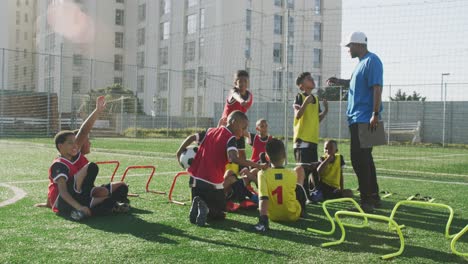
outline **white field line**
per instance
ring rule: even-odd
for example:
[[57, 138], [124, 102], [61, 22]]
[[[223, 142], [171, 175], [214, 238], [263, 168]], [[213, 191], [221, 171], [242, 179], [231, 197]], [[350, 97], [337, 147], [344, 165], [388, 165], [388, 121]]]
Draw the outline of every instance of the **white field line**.
[[[49, 182], [48, 178], [44, 180], [32, 180], [16, 181], [1, 183], [0, 184], [23, 184], [36, 183]], [[149, 177], [149, 173], [146, 173], [142, 174], [127, 174], [126, 178], [127, 177]], [[172, 171], [174, 172], [169, 172], [155, 173], [154, 176], [165, 175], [174, 175], [181, 171]], [[105, 178], [110, 179], [110, 175], [106, 176], [98, 176], [97, 179], [103, 179]], [[121, 176], [117, 176], [117, 174], [114, 179], [115, 180], [119, 180]]]
[[387, 161], [408, 160], [437, 160], [441, 158], [457, 156], [468, 156], [468, 152], [467, 154], [455, 154], [437, 155], [432, 156], [414, 157], [409, 157], [385, 158], [377, 158], [380, 156], [376, 156], [378, 157], [373, 160], [376, 161]]
[[377, 171], [384, 171], [395, 172], [413, 174], [421, 174], [439, 176], [448, 176], [459, 177], [463, 177], [468, 178], [468, 175], [464, 174], [459, 174], [443, 173], [439, 173], [420, 171], [413, 171], [403, 170], [385, 169], [377, 168]]
[[[463, 182], [443, 181], [431, 180], [421, 179], [407, 178], [388, 176], [381, 176], [377, 175], [377, 178], [392, 179], [396, 180], [409, 181], [425, 182], [436, 183], [446, 184], [463, 185], [468, 185], [468, 182]], [[344, 173], [344, 175], [350, 175], [355, 176], [355, 174], [353, 173]]]
[[25, 197], [27, 194], [25, 191], [17, 187], [9, 185], [10, 184], [0, 183], [0, 187], [1, 186], [11, 189], [14, 193], [14, 196], [11, 198], [2, 202], [0, 202], [0, 207], [3, 207], [14, 203]]

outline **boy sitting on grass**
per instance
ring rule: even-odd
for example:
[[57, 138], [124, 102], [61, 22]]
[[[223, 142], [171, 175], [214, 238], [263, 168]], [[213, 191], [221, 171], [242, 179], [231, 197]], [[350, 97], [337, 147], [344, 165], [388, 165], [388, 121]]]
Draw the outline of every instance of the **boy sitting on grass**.
[[286, 157], [286, 152], [283, 142], [277, 139], [271, 139], [266, 146], [266, 154], [270, 161], [272, 167], [260, 172], [258, 176], [259, 188], [260, 211], [259, 222], [254, 226], [256, 231], [263, 232], [269, 230], [269, 218], [273, 221], [285, 221], [290, 222], [298, 220], [300, 216], [305, 214], [305, 206], [307, 198], [306, 193], [302, 184], [304, 181], [304, 171], [301, 166], [297, 166], [294, 171], [283, 168]]

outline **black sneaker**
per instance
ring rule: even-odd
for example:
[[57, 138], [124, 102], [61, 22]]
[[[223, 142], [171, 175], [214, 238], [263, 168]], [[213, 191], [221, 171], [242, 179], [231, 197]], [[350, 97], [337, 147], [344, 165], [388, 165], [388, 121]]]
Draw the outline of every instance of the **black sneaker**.
[[380, 196], [376, 195], [377, 196], [372, 196], [372, 200], [371, 198], [372, 203], [375, 208], [380, 208], [382, 205]]
[[207, 218], [208, 212], [209, 214], [209, 209], [205, 201], [204, 201], [200, 198], [199, 197], [198, 206], [198, 214], [196, 218], [196, 224], [201, 227], [206, 225]]
[[73, 210], [70, 215], [71, 219], [73, 219], [75, 221], [79, 221], [83, 220], [86, 216], [82, 211], [78, 210]]
[[254, 227], [255, 231], [260, 232], [266, 232], [269, 228], [268, 226], [264, 224], [259, 222], [260, 223], [257, 223]]
[[361, 203], [360, 206], [362, 210], [366, 213], [371, 213], [373, 212], [375, 207], [374, 206], [372, 203]]
[[192, 224], [194, 224], [196, 223], [196, 219], [198, 214], [198, 207], [199, 201], [202, 199], [198, 196], [197, 196], [193, 198], [191, 208], [190, 207], [189, 219]]
[[130, 207], [128, 203], [126, 203], [116, 202], [116, 204], [112, 210], [113, 213], [128, 213], [130, 209]]

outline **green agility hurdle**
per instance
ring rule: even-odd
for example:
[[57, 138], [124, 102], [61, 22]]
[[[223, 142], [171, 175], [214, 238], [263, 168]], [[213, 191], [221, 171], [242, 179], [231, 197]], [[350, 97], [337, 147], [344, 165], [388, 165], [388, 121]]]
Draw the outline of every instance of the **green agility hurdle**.
[[[361, 208], [357, 202], [354, 199], [350, 198], [339, 198], [337, 199], [327, 200], [321, 204], [324, 212], [328, 219], [331, 225], [331, 230], [329, 231], [324, 231], [316, 229], [311, 228], [307, 228], [308, 231], [324, 235], [330, 235], [334, 233], [335, 231], [335, 224], [333, 219], [330, 215], [327, 206], [329, 204], [343, 202], [349, 202], [353, 203], [355, 207], [360, 213], [364, 214], [363, 210]], [[344, 225], [357, 228], [362, 228], [367, 226], [368, 225], [368, 221], [366, 217], [364, 217], [364, 223], [360, 225], [359, 225], [344, 223]]]
[[458, 239], [464, 235], [468, 230], [468, 225], [466, 225], [461, 231], [454, 236], [452, 240], [450, 245], [451, 247], [452, 253], [456, 254], [456, 255], [464, 257], [468, 257], [468, 252], [464, 253], [460, 252], [456, 250], [455, 245]]
[[[444, 204], [438, 203], [433, 203], [418, 201], [407, 200], [403, 200], [398, 202], [393, 209], [391, 213], [390, 218], [392, 221], [395, 217], [395, 215], [399, 207], [403, 205], [416, 205], [434, 207], [441, 208], [445, 208], [449, 210], [449, 217], [446, 225], [445, 232], [445, 236], [448, 240], [449, 239], [455, 236], [455, 234], [450, 235], [449, 232], [450, 226], [452, 222], [454, 216], [454, 212], [452, 208], [449, 206]], [[389, 222], [389, 228], [391, 228], [391, 224]], [[403, 225], [399, 228], [404, 228], [405, 226]]]
[[367, 220], [367, 218], [385, 221], [385, 222], [389, 222], [390, 225], [394, 226], [396, 230], [400, 240], [400, 247], [398, 251], [393, 253], [381, 256], [382, 259], [387, 259], [392, 258], [398, 256], [402, 254], [404, 249], [404, 238], [399, 225], [392, 219], [388, 217], [379, 215], [369, 214], [359, 212], [341, 211], [337, 211], [335, 214], [335, 218], [337, 223], [341, 230], [342, 234], [341, 238], [337, 241], [325, 243], [322, 244], [323, 247], [325, 247], [342, 244], [344, 240], [346, 235], [344, 227], [345, 225], [340, 218], [341, 215], [345, 216], [362, 217]]

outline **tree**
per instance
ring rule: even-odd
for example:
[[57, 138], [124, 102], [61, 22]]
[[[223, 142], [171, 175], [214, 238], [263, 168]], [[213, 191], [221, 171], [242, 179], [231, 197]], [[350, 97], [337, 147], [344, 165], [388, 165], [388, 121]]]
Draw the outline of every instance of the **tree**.
[[[325, 89], [321, 89], [321, 87], [318, 91], [317, 94], [320, 100], [327, 99], [325, 100], [332, 101], [340, 101], [340, 96], [341, 98], [340, 91], [340, 87], [338, 86], [330, 86]], [[347, 93], [347, 89], [343, 89], [343, 92], [342, 101], [347, 101], [348, 94]]]
[[426, 97], [422, 97], [420, 94], [415, 91], [414, 90], [412, 95], [407, 95], [406, 92], [402, 92], [399, 88], [394, 97], [390, 97], [390, 100], [393, 101], [425, 101], [426, 99]]
[[106, 108], [109, 113], [119, 113], [122, 111], [125, 113], [135, 113], [135, 101], [137, 104], [137, 108], [136, 106], [137, 113], [141, 114], [145, 112], [143, 112], [143, 108], [137, 97], [134, 92], [125, 88], [120, 84], [113, 84], [113, 85], [90, 92], [91, 104], [92, 107], [92, 102], [95, 102], [96, 98], [101, 95], [105, 95], [106, 99], [108, 103]]

